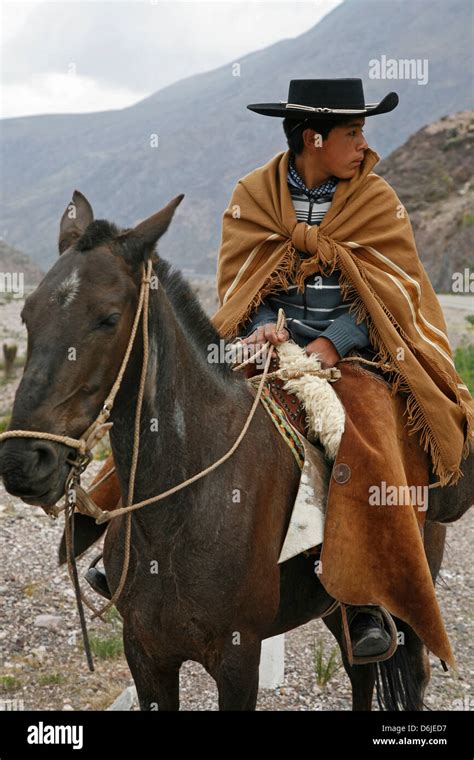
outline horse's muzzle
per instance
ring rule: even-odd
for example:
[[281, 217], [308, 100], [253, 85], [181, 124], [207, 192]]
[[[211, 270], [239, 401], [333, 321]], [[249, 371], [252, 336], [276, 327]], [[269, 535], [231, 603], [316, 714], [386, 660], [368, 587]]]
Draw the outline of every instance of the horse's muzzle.
[[61, 497], [64, 492], [64, 486], [70, 467], [66, 460], [72, 449], [51, 442], [38, 439], [8, 439], [0, 445], [0, 474], [3, 478], [5, 489], [12, 495], [20, 498], [27, 503], [45, 508], [54, 505]]

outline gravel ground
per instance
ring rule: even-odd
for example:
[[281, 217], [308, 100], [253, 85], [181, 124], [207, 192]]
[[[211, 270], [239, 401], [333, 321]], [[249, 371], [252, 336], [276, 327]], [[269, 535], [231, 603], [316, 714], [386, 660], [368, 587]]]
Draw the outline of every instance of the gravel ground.
[[[65, 569], [57, 569], [57, 550], [62, 529], [62, 520], [52, 522], [40, 509], [28, 506], [8, 495], [0, 484], [0, 707], [10, 700], [28, 710], [105, 710], [131, 682], [129, 670], [120, 648], [120, 622], [115, 615], [107, 624], [97, 621], [88, 624], [96, 649], [95, 673], [89, 673], [84, 656], [73, 592]], [[473, 667], [471, 640], [473, 623], [471, 592], [474, 585], [471, 556], [474, 514], [471, 510], [459, 523], [449, 526], [445, 559], [438, 583], [438, 596], [448, 632], [460, 668], [459, 679], [450, 672], [444, 673], [438, 660], [432, 658], [432, 679], [425, 698], [430, 709], [465, 710], [474, 708], [474, 698], [471, 694]], [[337, 654], [338, 669], [326, 685], [320, 689], [315, 680], [314, 648], [322, 646], [326, 662], [337, 643], [321, 621], [314, 621], [286, 635], [286, 664], [285, 681], [281, 688], [260, 690], [257, 705], [258, 710], [350, 710], [350, 686]], [[217, 710], [217, 697], [214, 682], [198, 663], [186, 662], [181, 669], [181, 708], [185, 710]], [[442, 300], [453, 346], [472, 339], [462, 321], [473, 305], [471, 296], [455, 302], [456, 296], [443, 296]], [[0, 304], [0, 339], [13, 338], [19, 343], [19, 356], [25, 351], [25, 337], [18, 317], [22, 301]], [[20, 375], [19, 369], [15, 378], [0, 388], [0, 417], [9, 413]], [[100, 543], [79, 563], [81, 576], [100, 548]], [[84, 481], [86, 485], [100, 467], [101, 462], [92, 462]], [[456, 320], [451, 328], [451, 312]]]

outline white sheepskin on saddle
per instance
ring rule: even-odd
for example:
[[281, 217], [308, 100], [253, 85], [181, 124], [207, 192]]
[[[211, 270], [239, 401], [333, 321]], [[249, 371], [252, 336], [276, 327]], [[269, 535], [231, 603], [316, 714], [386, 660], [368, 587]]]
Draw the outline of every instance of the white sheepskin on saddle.
[[[298, 378], [293, 378], [285, 382], [284, 389], [296, 395], [298, 399], [304, 403], [308, 428], [308, 438], [312, 444], [319, 441], [323, 446], [328, 459], [335, 459], [345, 426], [345, 412], [341, 401], [328, 380], [311, 374], [305, 374]], [[304, 348], [289, 340], [276, 347], [279, 357], [279, 368], [303, 371], [307, 369], [322, 369], [316, 354], [307, 355]]]

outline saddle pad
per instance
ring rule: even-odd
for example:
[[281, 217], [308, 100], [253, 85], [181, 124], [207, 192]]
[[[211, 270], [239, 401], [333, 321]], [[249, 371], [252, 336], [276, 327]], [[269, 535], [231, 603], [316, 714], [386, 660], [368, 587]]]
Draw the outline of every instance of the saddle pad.
[[269, 413], [276, 427], [289, 446], [301, 470], [301, 476], [287, 531], [279, 557], [278, 564], [288, 560], [295, 556], [321, 544], [323, 540], [326, 502], [330, 475], [328, 463], [323, 452], [314, 446], [302, 435], [287, 422], [282, 411], [269, 395], [264, 394], [261, 398], [263, 405]]

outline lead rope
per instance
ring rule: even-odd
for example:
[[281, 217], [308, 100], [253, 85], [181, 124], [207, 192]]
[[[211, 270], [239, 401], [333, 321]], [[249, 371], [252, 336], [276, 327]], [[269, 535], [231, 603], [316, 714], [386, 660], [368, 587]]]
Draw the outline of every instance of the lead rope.
[[[124, 561], [118, 587], [110, 601], [99, 610], [86, 598], [81, 589], [77, 571], [77, 566], [73, 548], [73, 520], [75, 501], [75, 494], [74, 485], [79, 479], [74, 471], [70, 479], [73, 484], [73, 488], [68, 490], [65, 511], [65, 530], [67, 561], [69, 574], [73, 583], [81, 626], [82, 636], [89, 669], [93, 673], [94, 668], [87, 626], [84, 613], [83, 601], [93, 613], [91, 620], [98, 617], [103, 621], [103, 616], [116, 602], [123, 591], [129, 567], [131, 539], [131, 515], [127, 515], [125, 529], [124, 554]], [[117, 378], [106, 402], [103, 407], [103, 411], [111, 409], [125, 370], [137, 330], [140, 313], [143, 311], [143, 352], [142, 369], [134, 425], [134, 443], [127, 503], [133, 501], [133, 495], [139, 448], [139, 427], [148, 359], [148, 312], [149, 288], [145, 286], [151, 282], [151, 261], [149, 261], [146, 274], [142, 279], [142, 285], [136, 314], [128, 346]], [[115, 466], [93, 486], [95, 488], [113, 473]]]
[[[143, 328], [143, 350], [142, 367], [134, 423], [134, 438], [127, 501], [127, 506], [132, 505], [140, 444], [140, 424], [148, 362], [149, 352], [148, 327], [149, 286], [144, 291], [142, 320]], [[129, 567], [131, 544], [131, 514], [127, 513], [126, 518], [124, 545], [124, 560], [121, 575], [118, 586], [112, 597], [99, 613], [95, 612], [92, 618], [103, 614], [114, 605], [122, 593], [126, 580]], [[146, 276], [142, 279], [142, 283], [151, 284], [151, 262], [150, 260]]]
[[[94, 668], [83, 604], [84, 602], [93, 613], [91, 620], [98, 617], [103, 621], [103, 615], [114, 604], [121, 594], [125, 583], [129, 565], [131, 536], [131, 515], [127, 515], [125, 531], [125, 545], [124, 562], [118, 588], [110, 601], [100, 610], [90, 603], [81, 590], [74, 551], [74, 514], [76, 495], [74, 487], [75, 483], [79, 484], [79, 479], [73, 469], [71, 480], [72, 488], [68, 489], [65, 510], [65, 534], [68, 571], [73, 583], [80, 622], [83, 641], [89, 670], [93, 672]], [[143, 397], [144, 382], [148, 357], [148, 309], [149, 287], [142, 287], [137, 312], [127, 350], [118, 376], [106, 403], [103, 407], [103, 411], [111, 408], [122, 379], [137, 329], [139, 313], [143, 310], [143, 332], [144, 348], [138, 400], [135, 418], [134, 445], [128, 496], [128, 504], [133, 500], [133, 494], [139, 446], [137, 442], [137, 420], [139, 426]], [[141, 283], [151, 283], [149, 266], [146, 274]], [[109, 477], [116, 468], [112, 468], [105, 477]], [[107, 478], [103, 478], [95, 484], [95, 488]]]
[[83, 595], [81, 591], [77, 568], [76, 560], [72, 548], [74, 544], [74, 523], [73, 519], [74, 509], [74, 504], [67, 504], [65, 508], [65, 533], [68, 569], [73, 585], [80, 622], [84, 648], [88, 665], [90, 672], [94, 672], [94, 666], [87, 626], [85, 618], [83, 602]]
[[[133, 496], [140, 443], [139, 436], [141, 414], [148, 361], [149, 350], [148, 335], [148, 315], [149, 287], [144, 287], [151, 282], [151, 261], [149, 261], [146, 274], [142, 279], [142, 287], [136, 316], [143, 310], [143, 358], [134, 424], [134, 442], [127, 500], [127, 505], [133, 501]], [[75, 567], [75, 559], [66, 530], [66, 543], [68, 562], [73, 575], [76, 598], [80, 616], [82, 610], [81, 624], [87, 659], [90, 667], [90, 650], [87, 629], [83, 614], [82, 601], [86, 603], [93, 613], [91, 620], [97, 617], [103, 620], [103, 615], [116, 603], [124, 588], [129, 567], [131, 542], [131, 514], [126, 517], [124, 545], [124, 558], [121, 575], [118, 586], [111, 599], [99, 611], [90, 603], [81, 591]], [[109, 477], [116, 468], [112, 467], [105, 476], [92, 486], [95, 488]], [[130, 350], [135, 336], [138, 319], [136, 318], [129, 343]], [[113, 401], [118, 388], [117, 380], [109, 397]], [[130, 351], [126, 351], [125, 358], [127, 362]], [[72, 523], [73, 509], [69, 516]], [[118, 378], [121, 382], [123, 371]], [[66, 526], [68, 523], [68, 517], [66, 513]], [[121, 370], [126, 365], [124, 360]]]

